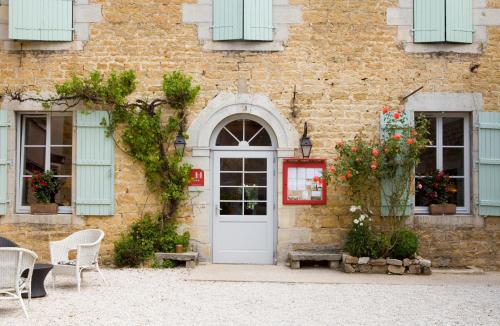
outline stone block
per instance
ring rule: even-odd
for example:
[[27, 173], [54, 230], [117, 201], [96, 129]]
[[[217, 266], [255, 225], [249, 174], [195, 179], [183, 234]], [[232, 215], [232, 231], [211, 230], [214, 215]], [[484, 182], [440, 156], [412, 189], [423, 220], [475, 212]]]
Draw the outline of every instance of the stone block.
[[403, 266], [403, 261], [402, 261], [398, 259], [387, 258], [386, 261], [387, 265], [399, 266]]
[[296, 260], [297, 261], [291, 260], [290, 261], [290, 268], [293, 269], [300, 269], [300, 261]]
[[388, 272], [391, 274], [403, 275], [405, 271], [405, 267], [401, 266], [392, 265], [388, 265]]
[[373, 265], [372, 267], [371, 265], [370, 273], [375, 274], [387, 274], [387, 267], [386, 265], [380, 266], [382, 265]]
[[422, 268], [422, 274], [425, 275], [431, 275], [432, 273], [432, 271], [430, 267], [424, 266]]
[[364, 265], [358, 265], [358, 269], [360, 273], [370, 273], [372, 266], [371, 266], [367, 264], [362, 264]]
[[358, 264], [360, 265], [364, 265], [369, 263], [370, 259], [369, 257], [360, 257], [358, 260]]
[[403, 261], [403, 266], [407, 267], [411, 265], [412, 264], [412, 260], [408, 258], [405, 258]]
[[342, 261], [346, 264], [357, 264], [358, 262], [358, 258], [356, 257], [344, 254], [342, 257]]
[[418, 264], [425, 267], [431, 267], [431, 261], [426, 259], [418, 259]]
[[421, 266], [419, 265], [413, 264], [408, 266], [408, 274], [421, 274]]
[[344, 264], [344, 272], [347, 273], [355, 273], [356, 271], [356, 266], [352, 264]]
[[382, 258], [377, 258], [379, 259], [370, 259], [369, 264], [373, 266], [385, 266], [386, 264], [386, 259]]

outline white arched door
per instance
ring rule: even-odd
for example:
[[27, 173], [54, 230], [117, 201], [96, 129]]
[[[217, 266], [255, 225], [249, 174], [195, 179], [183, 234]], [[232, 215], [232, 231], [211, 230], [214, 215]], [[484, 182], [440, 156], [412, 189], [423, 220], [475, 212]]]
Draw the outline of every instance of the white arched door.
[[213, 263], [223, 263], [274, 264], [275, 224], [274, 214], [275, 202], [275, 154], [272, 148], [272, 141], [266, 129], [253, 120], [239, 119], [226, 124], [220, 131], [217, 137], [215, 150], [213, 152], [213, 189], [214, 199], [213, 230]]

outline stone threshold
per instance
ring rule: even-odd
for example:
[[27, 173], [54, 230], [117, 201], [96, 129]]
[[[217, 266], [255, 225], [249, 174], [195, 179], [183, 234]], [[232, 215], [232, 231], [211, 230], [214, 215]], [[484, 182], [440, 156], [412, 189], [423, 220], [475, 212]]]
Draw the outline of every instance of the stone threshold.
[[463, 275], [484, 275], [485, 271], [481, 268], [480, 268], [473, 266], [467, 266], [464, 268], [433, 268], [433, 273], [440, 274], [444, 274]]

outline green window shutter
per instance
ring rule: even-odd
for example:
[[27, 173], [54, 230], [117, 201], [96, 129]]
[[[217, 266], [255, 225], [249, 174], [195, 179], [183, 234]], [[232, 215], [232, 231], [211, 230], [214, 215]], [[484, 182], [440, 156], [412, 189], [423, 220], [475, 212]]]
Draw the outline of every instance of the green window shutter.
[[483, 216], [500, 216], [500, 113], [496, 112], [479, 112], [479, 159], [478, 163], [479, 177], [479, 214]]
[[[398, 216], [407, 216], [411, 215], [413, 209], [414, 203], [414, 196], [409, 195], [404, 212], [402, 210], [397, 212], [391, 212], [390, 206], [388, 200], [392, 195], [396, 191], [400, 188], [394, 179], [386, 179], [381, 182], [380, 196], [381, 206], [381, 216], [388, 216], [396, 214]], [[384, 118], [384, 114], [381, 114], [380, 121], [380, 136], [382, 140], [388, 139], [394, 132], [394, 130], [387, 130]], [[413, 115], [402, 112], [401, 115], [400, 121], [404, 121], [406, 119], [410, 119], [410, 121], [413, 121]], [[409, 188], [407, 191], [411, 191]]]
[[9, 38], [19, 40], [46, 41], [71, 41], [73, 34], [73, 0], [10, 0], [9, 5]]
[[414, 35], [414, 42], [417, 43], [445, 42], [445, 0], [414, 0], [414, 8], [413, 17], [414, 25], [413, 29]]
[[232, 40], [243, 40], [243, 0], [213, 0], [213, 41]]
[[472, 43], [473, 33], [472, 0], [446, 0], [446, 41], [450, 42], [465, 43]]
[[105, 216], [114, 215], [114, 144], [113, 137], [106, 137], [106, 127], [101, 125], [103, 119], [109, 120], [108, 112], [104, 111], [93, 111], [91, 112], [78, 112], [76, 126], [77, 139], [76, 158], [76, 211], [77, 215], [90, 216]]
[[7, 133], [9, 125], [7, 111], [1, 109], [0, 114], [0, 215], [5, 215], [7, 212], [8, 197], [7, 186], [8, 186], [7, 171], [9, 163], [8, 160], [8, 151], [7, 147], [8, 141], [8, 137]]
[[248, 1], [244, 1], [244, 40], [265, 41], [273, 41], [273, 30], [272, 7], [272, 0], [258, 0]]

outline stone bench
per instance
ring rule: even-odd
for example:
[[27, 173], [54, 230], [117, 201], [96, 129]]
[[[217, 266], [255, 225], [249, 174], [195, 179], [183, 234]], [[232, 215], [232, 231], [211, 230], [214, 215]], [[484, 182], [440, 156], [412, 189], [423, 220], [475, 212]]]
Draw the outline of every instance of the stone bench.
[[155, 253], [155, 257], [159, 262], [163, 262], [165, 260], [181, 261], [185, 261], [186, 265], [186, 268], [193, 268], [197, 265], [198, 261], [198, 252], [187, 252], [183, 253]]
[[293, 269], [300, 269], [300, 265], [301, 261], [329, 261], [329, 267], [333, 269], [337, 269], [341, 260], [342, 256], [340, 252], [332, 250], [311, 250], [309, 251], [291, 251], [289, 254], [290, 267]]

